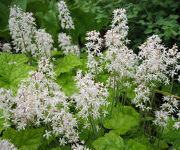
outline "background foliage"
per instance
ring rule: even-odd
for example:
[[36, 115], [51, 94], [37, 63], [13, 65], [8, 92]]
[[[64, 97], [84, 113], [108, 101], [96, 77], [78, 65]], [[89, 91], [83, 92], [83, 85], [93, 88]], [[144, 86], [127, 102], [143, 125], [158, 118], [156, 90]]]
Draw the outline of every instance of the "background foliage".
[[[179, 13], [180, 1], [174, 0], [156, 1], [158, 0], [94, 0], [66, 0], [67, 3], [72, 15], [73, 20], [75, 24], [76, 30], [72, 31], [71, 32], [74, 42], [79, 44], [82, 48], [84, 46], [85, 40], [84, 41], [85, 33], [88, 31], [94, 30], [101, 31], [102, 36], [105, 34], [106, 30], [110, 28], [110, 26], [112, 11], [117, 8], [125, 8], [127, 11], [129, 26], [129, 39], [131, 40], [130, 47], [135, 48], [139, 45], [143, 43], [147, 37], [153, 34], [158, 34], [163, 40], [166, 46], [171, 47], [175, 43], [180, 46], [179, 40], [180, 40], [180, 23]], [[33, 13], [37, 20], [38, 26], [42, 28], [46, 28], [46, 31], [53, 35], [57, 42], [57, 33], [62, 30], [60, 27], [59, 22], [57, 16], [57, 8], [55, 5], [56, 0], [1, 0], [0, 5], [0, 37], [9, 40], [8, 20], [9, 12], [9, 7], [14, 4], [21, 6], [25, 10]]]

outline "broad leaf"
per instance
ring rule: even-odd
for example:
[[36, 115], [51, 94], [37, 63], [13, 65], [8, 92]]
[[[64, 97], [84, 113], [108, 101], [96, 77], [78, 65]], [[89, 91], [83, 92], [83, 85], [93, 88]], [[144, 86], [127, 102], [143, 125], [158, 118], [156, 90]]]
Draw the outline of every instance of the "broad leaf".
[[3, 138], [6, 139], [10, 140], [16, 147], [22, 150], [37, 150], [41, 143], [42, 137], [44, 130], [44, 128], [34, 129], [29, 129], [18, 131], [11, 128], [11, 129], [6, 130], [3, 134]]
[[97, 140], [93, 142], [93, 145], [96, 150], [123, 150], [124, 148], [124, 143], [122, 138], [116, 134], [114, 133], [109, 133], [105, 134], [105, 135], [106, 136], [98, 138]]
[[112, 132], [120, 134], [124, 134], [128, 131], [132, 129], [131, 128], [138, 125], [139, 123], [139, 115], [132, 107], [128, 106], [118, 106], [120, 107], [116, 107], [113, 109], [112, 116], [109, 120], [107, 117], [104, 121], [104, 126], [108, 129], [112, 129]]
[[0, 87], [3, 88], [16, 90], [18, 85], [22, 79], [26, 78], [28, 74], [28, 72], [35, 68], [25, 64], [28, 60], [28, 59], [25, 55], [21, 54], [14, 54], [4, 53], [0, 55]]
[[147, 150], [146, 146], [142, 144], [130, 139], [127, 144], [126, 146], [126, 150]]
[[59, 76], [57, 81], [60, 86], [62, 87], [62, 91], [67, 95], [65, 96], [71, 96], [76, 93], [78, 92], [78, 90], [76, 86], [75, 82], [73, 78], [75, 77], [69, 73], [64, 73], [66, 74], [62, 74]]
[[56, 63], [55, 71], [57, 75], [60, 75], [62, 73], [69, 72], [74, 68], [81, 65], [81, 62], [79, 58], [71, 53], [68, 53], [65, 57], [57, 60]]
[[22, 54], [16, 54], [2, 53], [0, 56], [0, 62], [4, 62], [8, 63], [15, 62], [18, 64], [23, 64], [27, 62], [28, 61], [28, 57], [27, 59], [26, 55]]

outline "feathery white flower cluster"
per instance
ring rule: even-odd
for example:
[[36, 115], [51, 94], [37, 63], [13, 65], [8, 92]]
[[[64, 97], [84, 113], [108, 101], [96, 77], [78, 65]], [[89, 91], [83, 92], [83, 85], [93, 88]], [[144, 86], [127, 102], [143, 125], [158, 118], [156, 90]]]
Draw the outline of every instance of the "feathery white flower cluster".
[[[100, 51], [102, 44], [102, 38], [100, 38], [100, 33], [95, 31], [90, 31], [92, 32], [88, 32], [87, 35], [86, 39], [88, 42], [86, 44], [87, 51], [88, 55], [88, 59], [87, 66], [89, 69], [91, 73], [97, 72], [95, 73], [102, 71], [102, 67], [101, 69], [100, 65], [103, 61], [102, 55], [103, 56], [102, 52]], [[98, 56], [98, 61], [97, 59]]]
[[157, 81], [162, 82], [169, 83], [169, 80], [167, 76], [166, 75], [166, 71], [167, 67], [165, 63], [164, 64], [164, 59], [166, 55], [165, 50], [166, 50], [164, 46], [159, 43], [161, 43], [161, 39], [156, 35], [152, 35], [154, 36], [149, 37], [146, 42], [139, 47], [141, 51], [140, 51], [138, 55], [138, 59], [141, 63], [140, 65], [136, 67], [136, 73], [134, 79], [135, 77], [135, 85], [136, 83], [138, 87], [135, 90], [135, 97], [133, 101], [136, 105], [138, 107], [144, 111], [144, 110], [148, 110], [151, 109], [148, 105], [150, 101], [150, 97], [149, 99], [150, 93], [150, 89], [148, 88], [152, 88], [155, 86], [153, 81]]
[[21, 51], [23, 53], [31, 53], [33, 56], [37, 49], [35, 43], [33, 43], [33, 39], [34, 33], [36, 29], [35, 24], [35, 20], [32, 16], [32, 13], [26, 13], [21, 10], [21, 9], [16, 6], [14, 6], [10, 8], [9, 25], [10, 33], [12, 37], [13, 41], [13, 43], [16, 47], [15, 48], [17, 52]]
[[[177, 100], [171, 96], [164, 96], [163, 101], [165, 102], [161, 105], [161, 109], [160, 111], [156, 111], [155, 114], [156, 119], [154, 121], [155, 124], [161, 126], [165, 127], [167, 125], [167, 121], [171, 118], [174, 119], [174, 114], [176, 114], [177, 113], [178, 115], [178, 111], [179, 109], [178, 108], [179, 104]], [[177, 121], [174, 126], [178, 129], [180, 126], [178, 126], [179, 124]], [[180, 115], [179, 118], [180, 120]]]
[[106, 87], [104, 87], [103, 83], [95, 83], [93, 79], [93, 76], [89, 73], [88, 73], [84, 76], [83, 76], [81, 71], [78, 71], [76, 78], [77, 83], [76, 84], [77, 88], [79, 89], [79, 93], [74, 95], [73, 97], [76, 104], [76, 109], [79, 110], [78, 114], [79, 116], [87, 121], [87, 125], [86, 123], [87, 127], [89, 122], [88, 123], [89, 118], [96, 120], [96, 119], [100, 118], [101, 113], [100, 115], [101, 107], [104, 106], [108, 106], [108, 102], [106, 101], [108, 97], [109, 94]]
[[40, 29], [35, 32], [35, 37], [37, 45], [38, 50], [42, 53], [40, 54], [50, 57], [51, 51], [51, 50], [53, 47], [53, 40], [51, 35], [47, 33], [46, 33], [44, 29]]
[[[0, 42], [0, 50], [1, 48], [2, 52], [13, 53], [11, 52], [12, 48], [10, 44], [11, 43], [7, 43], [1, 44]], [[1, 53], [1, 52], [0, 51], [0, 53]]]
[[136, 57], [136, 53], [135, 55], [132, 50], [129, 50], [125, 44], [127, 42], [126, 37], [128, 33], [127, 18], [125, 12], [126, 12], [125, 9], [116, 9], [118, 10], [114, 10], [114, 17], [112, 23], [112, 29], [108, 31], [107, 32], [105, 36], [105, 41], [107, 48], [108, 46], [108, 50], [106, 53], [106, 60], [108, 61], [106, 64], [107, 69], [108, 67], [109, 72], [114, 73], [114, 72], [118, 73], [121, 77], [126, 76], [134, 77], [134, 71], [135, 65], [137, 61]]
[[13, 40], [13, 44], [15, 45], [16, 52], [22, 51], [21, 52], [26, 54], [30, 54], [35, 57], [39, 56], [42, 57], [46, 56], [50, 56], [50, 50], [52, 47], [53, 40], [52, 39], [51, 35], [50, 35], [47, 33], [45, 33], [45, 30], [37, 30], [36, 27], [35, 20], [32, 15], [32, 13], [24, 12], [19, 8], [17, 6], [13, 6], [10, 10], [9, 23], [10, 34], [11, 34]]
[[[141, 51], [140, 51], [138, 55], [138, 60], [142, 63], [136, 67], [135, 82], [139, 87], [137, 88], [141, 89], [142, 84], [148, 88], [155, 88], [155, 82], [169, 84], [169, 77], [174, 78], [175, 75], [177, 75], [180, 68], [178, 63], [179, 55], [176, 44], [174, 45], [172, 49], [167, 50], [161, 43], [161, 39], [156, 35], [152, 35], [154, 36], [149, 37], [146, 42], [139, 47]], [[139, 97], [139, 95], [143, 95], [144, 94], [143, 89], [141, 92], [141, 90], [136, 93], [136, 96], [134, 100], [134, 101], [137, 105], [138, 108], [140, 104], [142, 109], [142, 101]], [[143, 101], [144, 104], [148, 104], [149, 103], [149, 99], [144, 98]], [[139, 100], [139, 104], [138, 103], [138, 98]], [[144, 109], [146, 106], [144, 105]], [[147, 109], [149, 109], [148, 105]]]
[[105, 36], [106, 41], [105, 42], [107, 47], [111, 47], [111, 46], [115, 47], [123, 45], [124, 42], [128, 33], [128, 29], [129, 29], [127, 25], [127, 21], [126, 10], [124, 9], [117, 9], [113, 11], [114, 16], [113, 14], [112, 26], [111, 24], [112, 29], [107, 31], [106, 35]]
[[105, 45], [108, 47], [117, 47], [123, 44], [122, 42], [121, 35], [117, 32], [112, 29], [110, 31], [109, 29], [106, 33], [105, 38]]
[[102, 45], [102, 38], [100, 38], [100, 33], [94, 30], [95, 31], [91, 31], [87, 33], [87, 35], [86, 39], [88, 42], [86, 43], [87, 51], [88, 53], [92, 53], [92, 55], [102, 56], [102, 54], [100, 50]]
[[71, 38], [70, 36], [65, 33], [59, 33], [58, 38], [58, 40], [60, 44], [59, 46], [64, 50], [64, 54], [66, 55], [70, 52], [71, 52], [77, 56], [81, 55], [80, 54], [80, 51], [78, 46], [76, 45], [72, 45]]
[[[76, 130], [77, 128], [77, 121], [69, 111], [69, 104], [66, 100], [65, 93], [61, 92], [61, 88], [58, 84], [54, 82], [54, 74], [52, 69], [52, 65], [50, 64], [48, 59], [44, 58], [39, 62], [39, 71], [33, 71], [29, 73], [29, 77], [27, 79], [23, 80], [19, 88], [15, 97], [8, 99], [8, 101], [11, 101], [17, 106], [10, 109], [11, 115], [9, 118], [16, 125], [19, 130], [23, 129], [27, 126], [33, 125], [38, 126], [45, 124], [50, 125], [50, 129], [46, 132], [44, 136], [48, 138], [52, 135], [59, 137], [61, 137], [59, 141], [62, 146], [67, 143], [78, 142], [78, 134]], [[6, 96], [3, 100], [7, 100]]]
[[[107, 31], [105, 38], [105, 43], [108, 50], [105, 57], [106, 63], [106, 67], [108, 71], [116, 76], [120, 77], [120, 81], [124, 79], [123, 77], [129, 77], [133, 80], [133, 84], [136, 86], [135, 91], [135, 97], [132, 102], [138, 107], [143, 110], [149, 110], [152, 108], [148, 105], [151, 104], [150, 99], [151, 94], [150, 89], [155, 87], [157, 82], [162, 83], [169, 84], [169, 76], [172, 80], [176, 76], [177, 76], [180, 69], [179, 61], [180, 57], [180, 51], [179, 53], [175, 44], [172, 49], [168, 49], [164, 47], [161, 43], [161, 39], [156, 35], [149, 37], [146, 42], [139, 47], [140, 51], [137, 56], [131, 49], [130, 51], [126, 45], [128, 41], [126, 37], [128, 33], [127, 18], [124, 9], [118, 9], [113, 11], [114, 17], [112, 23], [112, 29]], [[124, 86], [124, 81], [122, 81], [122, 85]], [[180, 81], [180, 74], [179, 79]]]
[[17, 148], [15, 148], [15, 146], [13, 144], [6, 140], [0, 140], [0, 149], [3, 150], [17, 150]]
[[180, 129], [180, 109], [178, 113], [177, 112], [178, 120], [178, 121], [174, 123], [173, 127], [177, 129]]
[[11, 109], [14, 104], [13, 99], [13, 92], [11, 90], [7, 90], [2, 88], [0, 90], [0, 110], [2, 110], [2, 114], [1, 118], [5, 119], [4, 120], [3, 126], [7, 128], [8, 127], [10, 126], [9, 121], [9, 120], [11, 117]]
[[125, 39], [128, 33], [129, 27], [127, 25], [127, 21], [126, 10], [124, 9], [117, 9], [113, 11], [113, 19], [112, 24], [111, 26], [114, 31], [118, 33], [119, 33], [120, 37], [120, 39]]
[[72, 19], [70, 15], [70, 13], [67, 7], [65, 2], [64, 1], [60, 1], [57, 5], [58, 5], [59, 15], [59, 19], [61, 22], [61, 26], [64, 30], [64, 28], [67, 29], [74, 29], [74, 25]]
[[136, 95], [134, 99], [133, 98], [133, 103], [137, 106], [135, 107], [139, 107], [142, 111], [146, 110], [150, 110], [152, 108], [148, 106], [150, 102], [150, 89], [142, 83], [143, 84], [141, 84], [136, 88], [135, 89], [135, 95]]
[[[167, 71], [166, 73], [167, 66], [165, 62], [166, 54], [166, 49], [163, 45], [159, 44], [161, 43], [161, 39], [156, 35], [152, 35], [154, 36], [149, 37], [146, 42], [139, 47], [141, 51], [139, 53], [138, 57], [141, 62], [142, 60], [142, 63], [138, 66], [136, 76], [136, 82], [140, 83], [144, 82], [146, 84], [151, 84], [148, 82], [157, 81], [162, 82], [169, 83], [169, 81], [166, 75]], [[151, 86], [153, 86], [152, 83]]]
[[[167, 55], [166, 60], [165, 59], [167, 66], [168, 64], [168, 70], [167, 70], [170, 77], [173, 78], [174, 78], [175, 75], [178, 75], [178, 71], [180, 71], [180, 62], [179, 64], [180, 60], [180, 52], [178, 52], [178, 48], [176, 44], [174, 44], [172, 48], [168, 50], [169, 51], [165, 54]], [[180, 79], [180, 74], [179, 77]]]
[[109, 60], [111, 61], [108, 63], [106, 63], [106, 66], [109, 71], [109, 72], [114, 73], [118, 73], [120, 77], [125, 77], [123, 76], [130, 77], [134, 77], [135, 70], [137, 62], [136, 57], [137, 57], [136, 54], [134, 54], [132, 50], [130, 50], [124, 45], [123, 44], [121, 48], [109, 48], [109, 49], [106, 53], [106, 58], [107, 62]]

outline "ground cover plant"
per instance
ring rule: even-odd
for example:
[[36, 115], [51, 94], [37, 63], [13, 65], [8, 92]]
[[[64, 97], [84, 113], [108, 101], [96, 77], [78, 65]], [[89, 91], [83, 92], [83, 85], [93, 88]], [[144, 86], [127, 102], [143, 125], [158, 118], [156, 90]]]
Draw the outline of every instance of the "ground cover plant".
[[[12, 0], [4, 1], [0, 2], [0, 6], [4, 11], [0, 28], [1, 45], [0, 50], [0, 149], [5, 150], [71, 150], [153, 150], [180, 149], [180, 54], [176, 42], [169, 48], [163, 44], [163, 39], [167, 43], [174, 41], [178, 42], [179, 31], [178, 30], [177, 15], [172, 15], [165, 19], [171, 20], [173, 25], [164, 25], [161, 17], [161, 23], [158, 30], [153, 31], [159, 23], [155, 24], [150, 18], [154, 15], [152, 12], [148, 13], [147, 21], [151, 20], [152, 22], [146, 23], [147, 28], [143, 33], [148, 34], [145, 40], [144, 34], [139, 36], [131, 35], [132, 31], [128, 25], [128, 21], [137, 18], [139, 14], [129, 17], [128, 12], [132, 7], [138, 9], [140, 2], [136, 0], [136, 5], [131, 4], [127, 4], [123, 1], [113, 1], [108, 6], [107, 1], [97, 0], [81, 1], [77, 0], [73, 1]], [[110, 10], [119, 3], [121, 7]], [[174, 10], [171, 12], [176, 12], [177, 6], [173, 5]], [[139, 23], [145, 25], [142, 17]], [[99, 8], [100, 4], [104, 8], [104, 12]], [[147, 5], [146, 1], [140, 5]], [[144, 11], [144, 9], [139, 9], [138, 12]], [[157, 2], [166, 8], [162, 3]], [[130, 41], [136, 38], [136, 41]], [[151, 3], [152, 7], [155, 2]]]

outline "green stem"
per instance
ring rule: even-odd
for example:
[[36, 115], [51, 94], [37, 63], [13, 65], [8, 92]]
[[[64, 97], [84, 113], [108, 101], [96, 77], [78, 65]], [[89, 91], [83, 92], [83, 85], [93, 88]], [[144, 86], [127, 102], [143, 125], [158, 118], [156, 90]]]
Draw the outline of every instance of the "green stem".
[[113, 90], [113, 95], [114, 93], [113, 98], [110, 114], [110, 118], [112, 115], [112, 113], [115, 101], [116, 97], [116, 84], [115, 86], [116, 82], [115, 75], [114, 76], [114, 83], [113, 87], [114, 85]]
[[160, 138], [162, 135], [164, 128], [165, 127], [160, 127], [159, 133], [158, 136], [158, 146], [157, 144], [158, 148], [160, 148]]
[[[171, 81], [171, 85], [170, 92], [171, 94], [172, 92], [174, 81], [174, 74]], [[175, 65], [173, 65], [173, 70], [175, 70]]]
[[155, 91], [153, 92], [161, 94], [167, 96], [168, 96], [168, 95], [173, 97], [179, 100], [180, 100], [180, 97], [167, 92], [166, 92], [159, 90], [150, 88], [150, 90]]
[[95, 140], [96, 139], [98, 138], [97, 133], [97, 129], [96, 129], [94, 120], [91, 114], [89, 114], [90, 121], [92, 129], [94, 136]]

